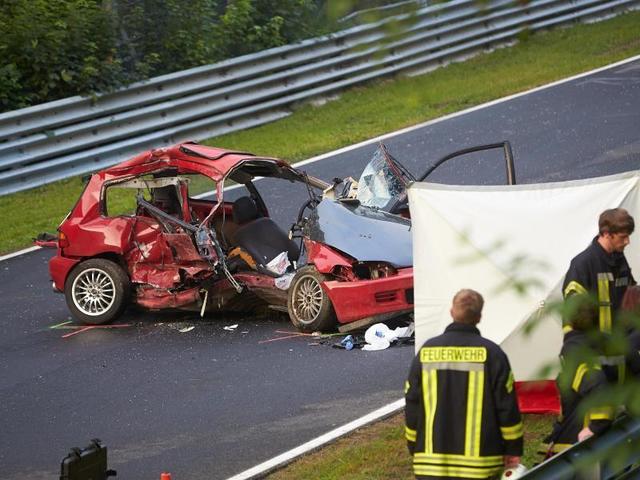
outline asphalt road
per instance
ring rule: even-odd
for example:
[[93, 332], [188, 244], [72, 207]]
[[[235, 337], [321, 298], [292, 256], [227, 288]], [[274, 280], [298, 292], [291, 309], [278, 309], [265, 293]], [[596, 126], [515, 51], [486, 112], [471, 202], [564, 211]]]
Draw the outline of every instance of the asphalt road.
[[[346, 351], [312, 343], [308, 336], [264, 342], [282, 336], [276, 330], [292, 330], [285, 318], [220, 318], [201, 321], [191, 314], [127, 312], [119, 328], [84, 330], [51, 327], [71, 320], [62, 296], [51, 293], [46, 264], [50, 252], [38, 251], [0, 263], [0, 296], [2, 303], [0, 350], [0, 477], [11, 480], [56, 478], [60, 461], [71, 446], [82, 446], [96, 436], [109, 446], [109, 466], [118, 470], [118, 479], [158, 478], [161, 471], [171, 471], [174, 479], [215, 479], [228, 477], [401, 397], [404, 378], [413, 352], [410, 347], [397, 347], [379, 352]], [[522, 184], [599, 176], [640, 167], [640, 60], [481, 109], [384, 140], [392, 154], [417, 175], [436, 159], [458, 148], [510, 139], [514, 149], [517, 181]], [[453, 160], [433, 173], [431, 181], [461, 184], [503, 184], [505, 167], [498, 153]], [[326, 179], [358, 175], [376, 147], [372, 143], [304, 167], [309, 173]], [[305, 194], [264, 181], [259, 186], [276, 220], [289, 227]], [[228, 332], [223, 327], [238, 323], [237, 329]], [[196, 327], [186, 333], [179, 330], [189, 326]]]

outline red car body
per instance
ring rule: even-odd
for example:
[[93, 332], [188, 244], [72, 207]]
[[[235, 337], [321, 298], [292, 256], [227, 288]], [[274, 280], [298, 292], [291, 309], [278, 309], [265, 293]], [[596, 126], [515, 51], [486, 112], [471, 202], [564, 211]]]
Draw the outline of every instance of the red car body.
[[[189, 143], [149, 151], [91, 176], [77, 203], [60, 225], [55, 243], [58, 251], [49, 264], [54, 290], [65, 293], [70, 310], [80, 320], [87, 323], [106, 323], [115, 319], [132, 303], [150, 309], [178, 308], [205, 311], [251, 311], [261, 305], [288, 311], [294, 325], [305, 331], [333, 328], [336, 324], [367, 323], [412, 311], [413, 283], [409, 221], [385, 212], [369, 212], [366, 207], [331, 197], [331, 185], [312, 177], [280, 160]], [[264, 202], [252, 182], [258, 177], [269, 177], [303, 184], [310, 194], [308, 219], [302, 208], [293, 233], [300, 243], [299, 247], [274, 226]], [[382, 235], [405, 238], [400, 261], [390, 261], [371, 252], [389, 250], [389, 237], [381, 243], [371, 238], [378, 225], [383, 225]], [[251, 219], [241, 222], [241, 202], [224, 201], [224, 184], [230, 180], [246, 189]], [[215, 185], [215, 201], [189, 195], [189, 183], [194, 177]], [[111, 213], [118, 201], [117, 193], [137, 195], [131, 211]], [[276, 251], [283, 246], [278, 258], [268, 258], [273, 254], [251, 253], [268, 247]], [[275, 271], [269, 262], [279, 260], [290, 265]], [[330, 232], [341, 215], [346, 220], [338, 226], [339, 233]], [[256, 224], [263, 225], [256, 235], [249, 235]], [[360, 256], [358, 242], [365, 245], [366, 254]], [[350, 230], [361, 221], [361, 234]]]

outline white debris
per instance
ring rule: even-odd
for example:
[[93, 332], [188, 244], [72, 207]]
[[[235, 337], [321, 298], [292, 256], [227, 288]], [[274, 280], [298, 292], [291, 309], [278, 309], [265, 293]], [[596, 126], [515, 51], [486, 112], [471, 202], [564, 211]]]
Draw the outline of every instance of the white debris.
[[367, 344], [362, 347], [363, 350], [372, 351], [382, 350], [388, 348], [392, 342], [396, 341], [398, 338], [410, 336], [413, 332], [413, 324], [406, 327], [398, 327], [392, 331], [386, 324], [378, 323], [369, 327], [366, 331], [364, 337]]
[[289, 287], [294, 276], [294, 275], [293, 271], [292, 273], [285, 274], [280, 277], [275, 279], [275, 283], [274, 281], [276, 287], [282, 290], [288, 290]]
[[288, 254], [285, 250], [284, 252], [282, 252], [268, 263], [266, 266], [269, 270], [279, 275], [283, 275], [291, 264], [288, 258]]

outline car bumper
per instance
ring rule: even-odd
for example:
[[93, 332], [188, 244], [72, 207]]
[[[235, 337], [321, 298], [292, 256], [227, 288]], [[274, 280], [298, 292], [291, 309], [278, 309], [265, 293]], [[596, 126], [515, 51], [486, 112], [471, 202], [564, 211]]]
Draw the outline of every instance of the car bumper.
[[413, 309], [413, 268], [399, 269], [397, 275], [380, 279], [349, 282], [330, 281], [323, 283], [323, 287], [332, 302], [339, 323], [348, 323], [365, 318], [387, 313], [408, 311]]
[[53, 282], [54, 290], [61, 292], [63, 292], [66, 279], [70, 271], [79, 263], [80, 259], [71, 259], [57, 255], [51, 258], [49, 262], [49, 269], [51, 278]]

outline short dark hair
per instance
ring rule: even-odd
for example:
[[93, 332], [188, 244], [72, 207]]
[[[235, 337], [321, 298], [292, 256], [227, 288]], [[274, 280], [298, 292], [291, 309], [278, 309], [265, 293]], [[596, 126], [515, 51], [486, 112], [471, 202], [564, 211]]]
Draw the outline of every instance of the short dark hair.
[[484, 302], [482, 295], [476, 291], [469, 289], [462, 289], [454, 295], [451, 308], [453, 320], [456, 322], [472, 325], [476, 325], [480, 320]]
[[629, 234], [633, 233], [635, 227], [635, 223], [633, 218], [626, 209], [622, 208], [607, 209], [599, 216], [599, 234], [610, 233], [610, 234], [623, 233]]

